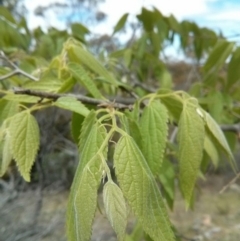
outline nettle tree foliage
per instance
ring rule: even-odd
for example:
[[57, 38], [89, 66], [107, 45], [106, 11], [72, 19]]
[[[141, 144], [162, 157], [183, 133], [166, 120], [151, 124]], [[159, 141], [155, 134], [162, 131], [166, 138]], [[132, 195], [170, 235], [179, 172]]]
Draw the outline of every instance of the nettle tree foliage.
[[[40, 28], [30, 32], [24, 18], [17, 22], [5, 8], [0, 8], [0, 41], [1, 51], [0, 84], [1, 88], [0, 111], [0, 173], [2, 177], [7, 172], [9, 164], [14, 160], [22, 177], [29, 183], [31, 170], [38, 152], [40, 140], [40, 131], [33, 113], [53, 106], [73, 112], [71, 124], [73, 140], [79, 147], [79, 162], [72, 185], [67, 210], [67, 236], [69, 241], [90, 240], [92, 224], [97, 206], [98, 188], [103, 183], [103, 202], [106, 215], [116, 233], [118, 240], [140, 240], [144, 236], [146, 240], [176, 240], [176, 233], [170, 222], [166, 206], [173, 210], [175, 188], [179, 188], [185, 201], [186, 208], [192, 207], [194, 202], [195, 185], [198, 178], [204, 175], [207, 166], [212, 162], [216, 168], [223, 152], [236, 171], [236, 166], [232, 151], [237, 138], [236, 133], [240, 116], [239, 100], [240, 96], [240, 48], [233, 42], [228, 41], [209, 29], [200, 27], [189, 21], [178, 22], [173, 16], [163, 16], [157, 9], [149, 10], [143, 8], [137, 19], [142, 26], [141, 33], [116, 51], [95, 56], [89, 51], [85, 35], [91, 32], [79, 23], [72, 24], [70, 32], [51, 29], [45, 34]], [[201, 79], [192, 83], [187, 91], [179, 90], [174, 92], [174, 84], [165, 63], [160, 57], [166, 45], [173, 44], [176, 37], [180, 39], [180, 47], [186, 55], [190, 53], [195, 62], [203, 63], [199, 74]], [[128, 217], [134, 214], [139, 222], [130, 234], [125, 235]], [[116, 35], [127, 23], [128, 14], [125, 14], [116, 25], [112, 34]], [[222, 129], [226, 131], [236, 131], [223, 133]], [[76, 90], [82, 93], [76, 95]], [[114, 173], [109, 167], [113, 166]]]

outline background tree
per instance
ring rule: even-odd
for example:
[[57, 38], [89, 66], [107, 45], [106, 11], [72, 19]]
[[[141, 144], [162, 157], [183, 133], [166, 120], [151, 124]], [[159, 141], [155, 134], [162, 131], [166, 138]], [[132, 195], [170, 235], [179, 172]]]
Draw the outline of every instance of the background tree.
[[[73, 181], [68, 205], [67, 224], [68, 240], [90, 240], [91, 228], [97, 204], [97, 189], [103, 184], [103, 201], [106, 214], [119, 240], [137, 240], [135, 233], [139, 233], [139, 240], [144, 236], [146, 240], [176, 240], [176, 234], [170, 223], [165, 205], [165, 200], [169, 208], [173, 209], [175, 188], [180, 189], [186, 208], [194, 206], [195, 186], [198, 176], [203, 176], [210, 164], [217, 168], [224, 153], [235, 172], [237, 168], [232, 152], [236, 146], [239, 130], [239, 88], [240, 72], [236, 70], [239, 63], [239, 47], [208, 28], [202, 28], [189, 21], [178, 22], [173, 15], [166, 17], [157, 9], [143, 9], [136, 19], [141, 27], [140, 36], [134, 32], [130, 40], [125, 43], [117, 43], [108, 38], [102, 42], [116, 43], [107, 49], [103, 46], [97, 50], [95, 41], [88, 41], [86, 37], [91, 31], [79, 23], [71, 23], [69, 32], [50, 28], [47, 33], [38, 28], [30, 32], [24, 18], [16, 19], [5, 8], [1, 8], [0, 28], [2, 32], [0, 39], [1, 53], [1, 68], [0, 133], [2, 158], [0, 165], [0, 172], [3, 177], [13, 159], [24, 181], [30, 181], [32, 168], [37, 158], [39, 163], [54, 141], [53, 135], [57, 134], [58, 144], [66, 146], [77, 146], [80, 158]], [[192, 76], [187, 79], [184, 87], [177, 91], [170, 71], [171, 65], [164, 56], [164, 49], [170, 44], [175, 44], [175, 38], [180, 39], [180, 47], [187, 57], [191, 57]], [[125, 235], [128, 205], [139, 222], [133, 229], [132, 234]], [[53, 107], [69, 111], [70, 115], [58, 113], [57, 117], [64, 119], [64, 123], [55, 124], [47, 118], [55, 113], [51, 111]], [[125, 14], [115, 26], [112, 36], [116, 36], [127, 24], [129, 14]], [[52, 147], [55, 153], [61, 153], [61, 148]], [[39, 124], [42, 132], [46, 131], [47, 138], [40, 134]], [[59, 130], [51, 133], [50, 129]], [[94, 50], [92, 54], [87, 48]], [[44, 118], [39, 117], [44, 112]], [[61, 165], [61, 169], [68, 169]], [[45, 123], [41, 125], [43, 118]]]

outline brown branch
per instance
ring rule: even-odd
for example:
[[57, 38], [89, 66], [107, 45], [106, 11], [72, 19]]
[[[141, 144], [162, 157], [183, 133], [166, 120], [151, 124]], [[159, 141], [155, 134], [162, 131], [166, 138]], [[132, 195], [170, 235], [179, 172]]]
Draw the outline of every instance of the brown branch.
[[4, 80], [18, 74], [22, 75], [34, 81], [38, 81], [39, 79], [35, 77], [20, 69], [20, 68], [7, 58], [3, 51], [0, 51], [0, 58], [7, 62], [13, 69], [13, 71], [5, 75], [1, 76], [0, 77], [0, 81]]
[[114, 108], [123, 110], [126, 109], [132, 109], [132, 105], [133, 105], [135, 101], [132, 98], [127, 101], [126, 100], [128, 99], [125, 99], [125, 103], [124, 104], [116, 101], [117, 98], [113, 99], [113, 102], [107, 101], [109, 100], [104, 100], [87, 97], [83, 95], [77, 94], [66, 94], [52, 93], [39, 91], [27, 89], [18, 88], [14, 88], [13, 92], [16, 94], [23, 94], [33, 96], [50, 99], [55, 100], [56, 100], [61, 97], [73, 97], [82, 102], [82, 103], [99, 106], [100, 104], [103, 108], [104, 107], [110, 106]]

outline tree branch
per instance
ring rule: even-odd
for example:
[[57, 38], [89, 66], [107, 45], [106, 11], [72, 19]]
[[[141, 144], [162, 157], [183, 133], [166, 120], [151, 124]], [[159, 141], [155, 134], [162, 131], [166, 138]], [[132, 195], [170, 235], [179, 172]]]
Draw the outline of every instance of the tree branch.
[[39, 79], [33, 76], [22, 70], [16, 65], [6, 57], [3, 51], [0, 51], [0, 58], [7, 62], [13, 69], [13, 71], [5, 75], [1, 76], [0, 77], [0, 81], [4, 80], [18, 74], [22, 75], [34, 81], [38, 81]]
[[65, 94], [51, 93], [33, 90], [28, 89], [16, 88], [12, 91], [16, 94], [22, 94], [44, 98], [55, 100], [56, 100], [61, 97], [73, 97], [85, 104], [95, 105], [105, 107], [110, 106], [117, 109], [121, 109], [122, 110], [127, 109], [131, 110], [134, 103], [135, 102], [133, 98], [129, 99], [129, 101], [126, 101], [128, 99], [125, 99], [125, 104], [118, 102], [117, 103], [115, 98], [113, 101], [114, 102], [107, 101], [109, 100], [104, 100], [87, 97], [83, 95], [77, 94]]

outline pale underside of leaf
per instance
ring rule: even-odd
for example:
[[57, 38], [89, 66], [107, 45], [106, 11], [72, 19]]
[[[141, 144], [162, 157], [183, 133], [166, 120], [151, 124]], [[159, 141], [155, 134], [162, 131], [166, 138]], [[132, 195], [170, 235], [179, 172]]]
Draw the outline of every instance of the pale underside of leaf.
[[210, 132], [214, 137], [216, 142], [220, 145], [222, 149], [227, 155], [230, 159], [230, 162], [234, 169], [235, 167], [236, 169], [236, 164], [232, 153], [230, 148], [222, 131], [219, 126], [213, 118], [206, 112], [205, 113], [205, 120], [208, 128]]
[[202, 159], [204, 140], [204, 125], [202, 117], [197, 113], [197, 108], [187, 104], [185, 104], [182, 113], [180, 117], [178, 137], [179, 147], [180, 175], [180, 184], [182, 192], [186, 202], [186, 206], [188, 209], [192, 197], [195, 184], [198, 174], [200, 166]]
[[167, 126], [168, 116], [167, 111], [164, 105], [163, 105], [158, 101], [152, 101], [144, 110], [140, 122], [140, 127], [142, 135], [144, 138], [142, 139], [143, 143], [143, 147], [142, 151], [149, 166], [154, 175], [160, 174], [159, 173], [161, 166], [166, 145], [168, 130], [168, 124]]
[[93, 97], [102, 99], [103, 97], [99, 90], [98, 89], [94, 82], [90, 77], [87, 72], [86, 72], [82, 66], [76, 63], [70, 63], [69, 62], [68, 67], [73, 75], [76, 79], [78, 81], [86, 88]]
[[28, 112], [24, 111], [12, 117], [9, 126], [9, 130], [11, 141], [11, 147], [12, 153], [21, 174], [26, 181], [30, 181], [30, 171], [35, 160], [36, 155], [38, 150], [40, 141], [39, 134], [39, 128], [37, 122], [33, 116]]
[[125, 201], [123, 194], [121, 190], [116, 184], [111, 181], [108, 181], [104, 186], [103, 193], [103, 197], [104, 205], [107, 216], [110, 223], [117, 235], [119, 241], [123, 241], [124, 239], [126, 226], [127, 224], [127, 213]]
[[102, 176], [102, 158], [106, 159], [107, 151], [106, 147], [100, 154], [98, 151], [104, 140], [106, 136], [106, 129], [102, 126], [96, 123], [91, 126], [90, 133], [83, 136], [86, 138], [81, 151], [81, 156], [71, 189], [70, 196], [68, 203], [67, 218], [67, 233], [69, 241], [84, 241], [90, 239], [91, 235], [92, 224], [97, 204], [97, 189], [100, 184]]
[[76, 98], [72, 97], [60, 97], [55, 103], [54, 101], [54, 105], [67, 110], [75, 112], [81, 115], [86, 116], [88, 115], [90, 111], [79, 101]]
[[175, 240], [174, 237], [162, 197], [157, 186], [154, 178], [147, 164], [145, 159], [140, 150], [134, 141], [130, 136], [126, 135], [127, 136], [122, 136], [116, 146], [114, 157], [114, 162], [117, 178], [124, 195], [133, 211], [140, 221], [144, 229], [150, 236], [154, 240], [168, 241]]

